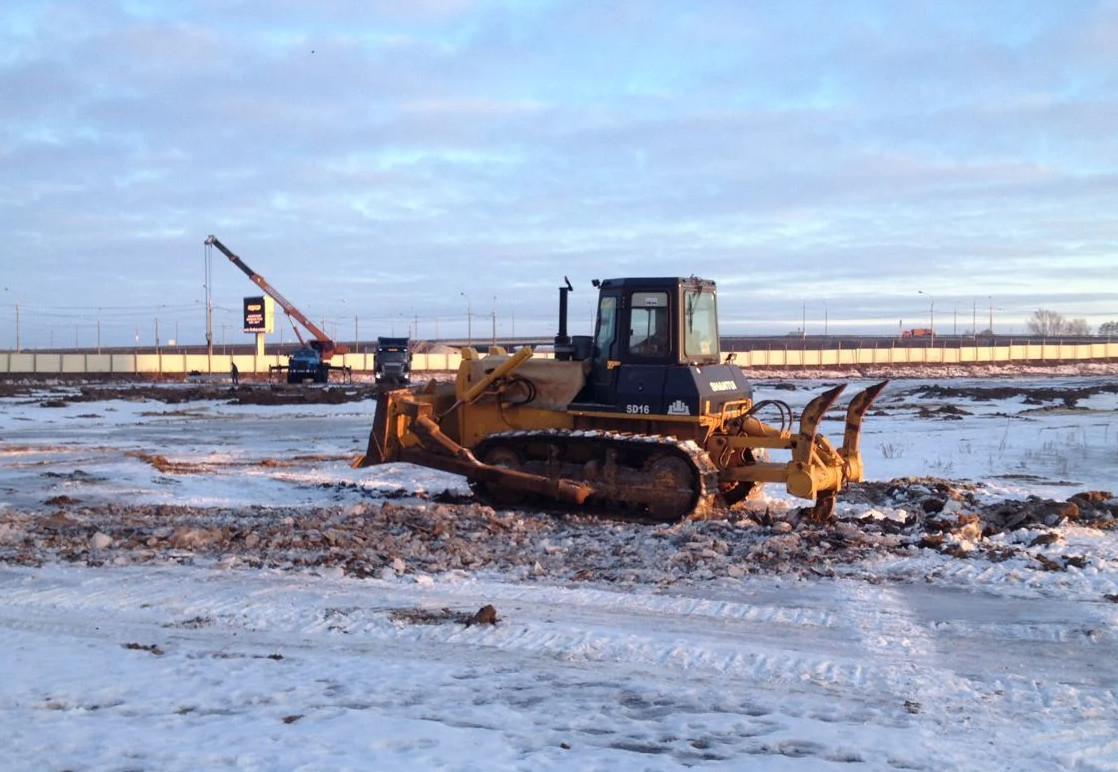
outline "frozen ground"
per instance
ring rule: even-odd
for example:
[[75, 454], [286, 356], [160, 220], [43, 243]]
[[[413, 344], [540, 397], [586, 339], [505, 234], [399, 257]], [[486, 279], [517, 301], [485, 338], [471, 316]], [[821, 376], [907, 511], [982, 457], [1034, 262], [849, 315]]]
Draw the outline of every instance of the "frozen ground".
[[[347, 461], [365, 445], [372, 403], [232, 405], [224, 396], [171, 404], [141, 396], [78, 402], [75, 387], [45, 384], [0, 397], [0, 636], [6, 662], [0, 674], [1, 768], [14, 770], [375, 769], [531, 770], [562, 769], [1118, 769], [1118, 538], [1112, 527], [1118, 500], [1096, 492], [1116, 490], [1118, 382], [1106, 373], [989, 379], [901, 379], [891, 384], [866, 422], [863, 445], [870, 482], [840, 501], [838, 523], [821, 529], [798, 520], [795, 501], [776, 491], [714, 522], [656, 526], [490, 510], [471, 501], [461, 479], [400, 465], [353, 471]], [[836, 378], [762, 380], [758, 395], [801, 406]], [[497, 611], [496, 625], [473, 617], [487, 604]]]

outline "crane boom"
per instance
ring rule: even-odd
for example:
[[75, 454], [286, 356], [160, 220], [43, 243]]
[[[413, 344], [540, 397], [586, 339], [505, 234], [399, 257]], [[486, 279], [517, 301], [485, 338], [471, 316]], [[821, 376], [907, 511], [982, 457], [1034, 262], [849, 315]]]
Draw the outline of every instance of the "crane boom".
[[[238, 256], [230, 250], [214, 235], [209, 235], [204, 244], [215, 247], [220, 251], [258, 286], [278, 303], [287, 315], [298, 322], [314, 336], [315, 340], [309, 345], [319, 351], [323, 360], [329, 360], [333, 354], [348, 354], [348, 347], [342, 344], [337, 344], [322, 330], [288, 300], [261, 275], [254, 271]], [[296, 327], [295, 331], [300, 343], [304, 342]]]

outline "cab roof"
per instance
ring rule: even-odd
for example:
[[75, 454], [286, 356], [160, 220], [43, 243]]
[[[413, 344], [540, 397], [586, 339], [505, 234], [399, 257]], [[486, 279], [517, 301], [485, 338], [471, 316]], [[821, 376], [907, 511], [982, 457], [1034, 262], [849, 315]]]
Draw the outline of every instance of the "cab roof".
[[601, 280], [595, 284], [602, 290], [611, 289], [668, 289], [673, 290], [679, 287], [686, 287], [714, 291], [716, 285], [714, 281], [693, 277], [641, 277], [619, 278]]

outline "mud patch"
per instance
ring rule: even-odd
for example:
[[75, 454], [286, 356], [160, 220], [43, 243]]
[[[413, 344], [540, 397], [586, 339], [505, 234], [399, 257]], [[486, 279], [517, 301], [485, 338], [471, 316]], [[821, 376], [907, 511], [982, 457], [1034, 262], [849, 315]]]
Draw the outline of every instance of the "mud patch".
[[1078, 402], [1096, 395], [1118, 393], [1118, 383], [1103, 383], [1079, 388], [1007, 386], [996, 385], [984, 386], [960, 387], [929, 385], [918, 388], [913, 393], [927, 398], [984, 401], [999, 401], [1020, 397], [1027, 405], [1044, 405], [1050, 403], [1059, 403], [1067, 408], [1075, 408]]
[[[75, 386], [63, 384], [0, 384], [0, 397], [28, 397], [44, 407], [63, 408], [73, 404], [117, 400], [137, 402], [148, 401], [166, 404], [179, 404], [203, 401], [215, 401], [241, 405], [341, 404], [375, 398], [380, 389], [377, 385], [358, 383], [323, 387], [265, 383], [243, 383], [238, 386], [216, 383], [190, 384], [149, 382], [82, 384]], [[48, 396], [35, 398], [45, 391], [51, 392]]]
[[966, 416], [974, 415], [970, 412], [953, 405], [945, 405], [937, 408], [930, 408], [926, 406], [921, 406], [917, 415], [921, 418], [937, 418], [945, 420], [961, 420]]
[[150, 465], [158, 471], [167, 474], [197, 474], [208, 473], [212, 471], [213, 466], [192, 462], [185, 462], [171, 461], [162, 455], [135, 451], [126, 453], [127, 456], [136, 458]]
[[414, 607], [393, 609], [389, 612], [389, 616], [394, 622], [419, 625], [458, 624], [468, 627], [479, 624], [494, 625], [499, 621], [495, 607], [491, 605], [487, 605], [473, 613], [456, 611], [446, 608], [435, 610]]
[[525, 580], [667, 585], [760, 573], [809, 577], [837, 575], [844, 567], [925, 548], [956, 559], [998, 562], [1017, 558], [1025, 569], [1044, 571], [1089, 567], [1090, 561], [1060, 538], [1066, 525], [1109, 531], [1118, 525], [1118, 501], [1108, 491], [1083, 491], [1063, 501], [1037, 498], [987, 502], [982, 486], [933, 478], [910, 478], [852, 485], [837, 520], [822, 525], [809, 520], [805, 510], [739, 509], [720, 511], [716, 519], [652, 525], [557, 512], [549, 514], [497, 510], [459, 497], [411, 493], [406, 501], [381, 500], [307, 510], [283, 508], [200, 508], [165, 505], [152, 506], [59, 504], [52, 514], [0, 512], [0, 562], [34, 565], [55, 561], [90, 564], [176, 563], [275, 568], [281, 570], [329, 569], [351, 577], [391, 578], [494, 569]]

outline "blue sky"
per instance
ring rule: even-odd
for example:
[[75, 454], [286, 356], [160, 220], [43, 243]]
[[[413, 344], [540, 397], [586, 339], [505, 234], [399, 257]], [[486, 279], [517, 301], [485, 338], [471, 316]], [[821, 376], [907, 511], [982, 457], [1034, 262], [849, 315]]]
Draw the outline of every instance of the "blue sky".
[[[95, 344], [99, 324], [104, 345], [153, 344], [158, 319], [160, 342], [204, 340], [204, 239], [213, 232], [303, 310], [343, 340], [418, 329], [419, 337], [465, 335], [468, 308], [476, 335], [489, 332], [495, 311], [500, 334], [554, 334], [557, 291], [565, 274], [573, 281], [572, 332], [588, 332], [595, 277], [695, 274], [718, 281], [724, 333], [781, 334], [796, 330], [886, 334], [934, 321], [940, 333], [985, 328], [992, 310], [996, 332], [1025, 332], [1024, 320], [1040, 307], [1097, 325], [1118, 318], [1118, 2], [905, 2], [593, 1], [231, 2], [7, 2], [0, 11], [0, 223], [3, 227], [0, 347], [14, 346], [18, 303], [23, 348]], [[240, 300], [257, 289], [216, 251], [212, 267], [216, 338], [240, 343]]]

